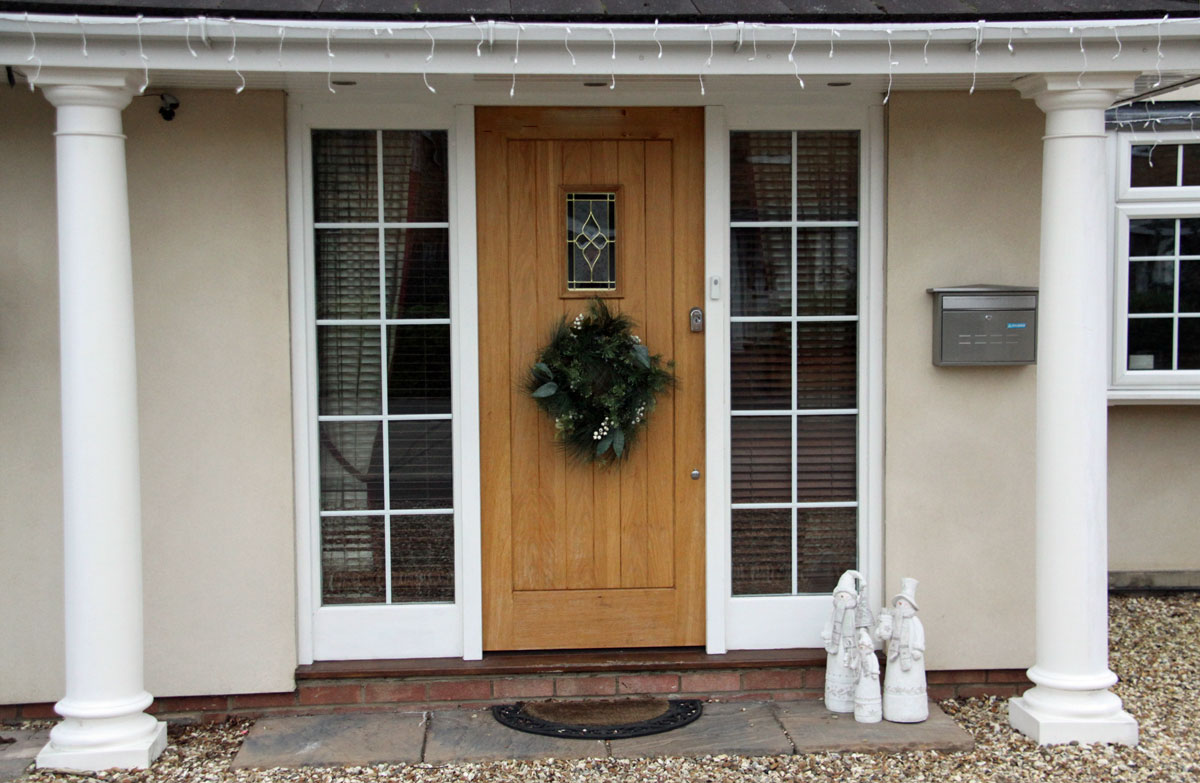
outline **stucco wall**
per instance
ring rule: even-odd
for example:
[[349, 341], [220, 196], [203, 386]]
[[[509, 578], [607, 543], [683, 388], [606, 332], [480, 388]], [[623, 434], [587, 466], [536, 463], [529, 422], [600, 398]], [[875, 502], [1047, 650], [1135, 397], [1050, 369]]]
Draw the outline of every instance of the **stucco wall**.
[[1109, 568], [1115, 571], [1199, 570], [1200, 566], [1200, 484], [1196, 479], [1196, 470], [1200, 463], [1200, 406], [1153, 406], [1113, 406], [1109, 414]]
[[941, 368], [931, 365], [931, 287], [978, 283], [1037, 284], [1043, 113], [1013, 92], [954, 93], [893, 93], [888, 106], [888, 237], [886, 318], [885, 529], [886, 596], [894, 595], [904, 575], [920, 579], [918, 598], [930, 645], [929, 666], [936, 669], [1030, 666], [1034, 652], [1034, 531], [1035, 367]]
[[[159, 119], [154, 98], [136, 99], [125, 112], [134, 266], [142, 467], [147, 689], [159, 696], [291, 689], [295, 658], [295, 609], [285, 191], [285, 99], [282, 94], [178, 91], [182, 106], [171, 124]], [[0, 525], [5, 543], [0, 550], [0, 648], [0, 703], [53, 700], [62, 696], [61, 450], [59, 424], [53, 110], [39, 94], [8, 91], [0, 102], [0, 210], [9, 229], [0, 232], [0, 444]]]

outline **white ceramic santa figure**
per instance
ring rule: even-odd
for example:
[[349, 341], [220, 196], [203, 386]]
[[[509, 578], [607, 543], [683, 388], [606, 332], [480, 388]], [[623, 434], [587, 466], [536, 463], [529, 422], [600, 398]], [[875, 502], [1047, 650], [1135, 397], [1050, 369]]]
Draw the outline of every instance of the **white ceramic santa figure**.
[[821, 633], [827, 654], [824, 703], [831, 712], [850, 713], [854, 711], [854, 692], [857, 679], [859, 655], [856, 638], [856, 609], [859, 603], [858, 581], [862, 579], [858, 571], [848, 570], [842, 574], [833, 592], [833, 604], [831, 614]]
[[892, 599], [893, 608], [883, 613], [876, 635], [887, 644], [887, 664], [883, 685], [882, 703], [883, 717], [890, 722], [913, 723], [926, 720], [929, 714], [924, 655], [925, 651], [925, 636], [922, 623], [916, 615], [919, 608], [914, 595], [919, 581], [912, 578], [903, 578], [901, 591]]
[[854, 717], [857, 722], [868, 723], [875, 723], [880, 721], [882, 717], [881, 697], [879, 676], [880, 670], [879, 663], [875, 653], [874, 641], [867, 630], [859, 628], [857, 641], [859, 654], [858, 679], [855, 687], [854, 710]]

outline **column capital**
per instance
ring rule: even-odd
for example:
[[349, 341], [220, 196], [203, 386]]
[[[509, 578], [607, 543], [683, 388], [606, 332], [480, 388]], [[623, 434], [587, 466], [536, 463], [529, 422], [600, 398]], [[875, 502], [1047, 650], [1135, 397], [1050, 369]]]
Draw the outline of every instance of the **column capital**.
[[123, 110], [130, 102], [136, 90], [134, 73], [128, 71], [83, 69], [79, 68], [43, 68], [37, 77], [36, 86], [41, 88], [48, 101], [56, 107], [71, 106], [87, 106]]
[[1062, 109], [1107, 109], [1118, 98], [1132, 94], [1137, 73], [1086, 73], [1081, 75], [1061, 74], [1033, 74], [1017, 78], [1012, 84], [1024, 98], [1033, 99], [1044, 112]]

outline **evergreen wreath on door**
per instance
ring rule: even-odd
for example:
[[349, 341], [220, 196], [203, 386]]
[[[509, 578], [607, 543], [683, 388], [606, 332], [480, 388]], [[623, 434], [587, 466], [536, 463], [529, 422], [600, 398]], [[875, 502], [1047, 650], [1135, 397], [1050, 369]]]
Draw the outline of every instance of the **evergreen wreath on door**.
[[613, 314], [602, 299], [596, 298], [568, 325], [564, 316], [555, 327], [549, 343], [541, 350], [537, 361], [530, 369], [527, 390], [535, 401], [555, 422], [556, 436], [567, 452], [585, 462], [609, 463], [622, 460], [645, 425], [647, 416], [654, 410], [659, 394], [675, 383], [671, 362], [663, 363], [659, 355], [652, 355], [632, 329], [635, 322], [625, 314]]

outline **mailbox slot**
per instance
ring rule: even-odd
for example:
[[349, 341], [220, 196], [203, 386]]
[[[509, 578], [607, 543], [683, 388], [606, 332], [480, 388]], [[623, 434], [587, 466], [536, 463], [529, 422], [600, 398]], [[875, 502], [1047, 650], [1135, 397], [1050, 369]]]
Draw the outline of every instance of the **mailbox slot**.
[[959, 287], [927, 289], [934, 297], [932, 358], [935, 366], [1017, 365], [1036, 363], [1037, 289], [1005, 286], [976, 285]]

